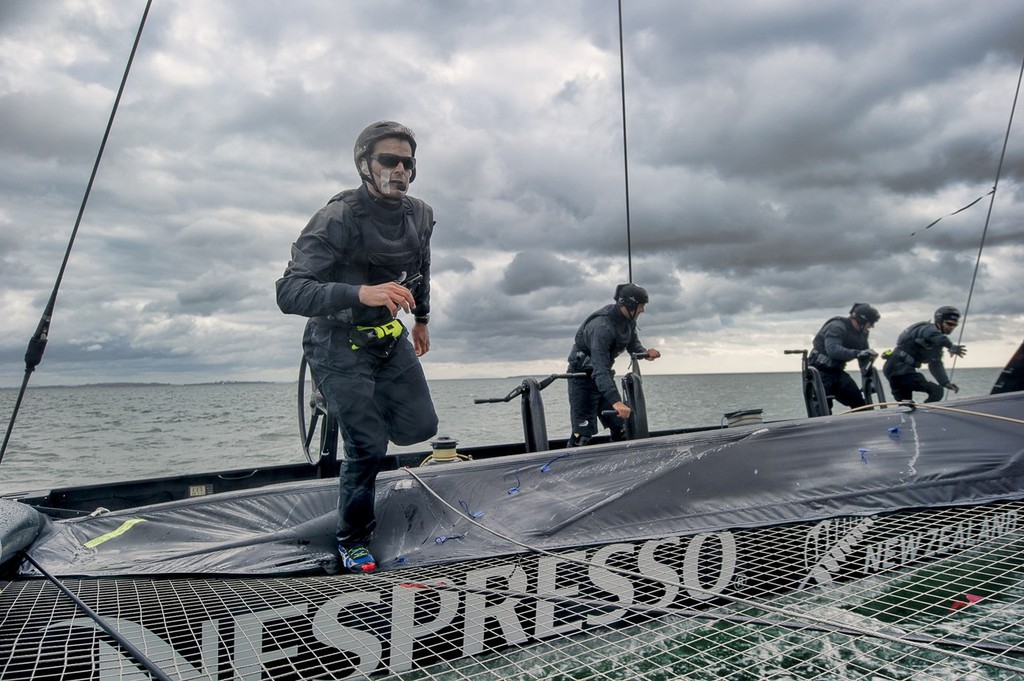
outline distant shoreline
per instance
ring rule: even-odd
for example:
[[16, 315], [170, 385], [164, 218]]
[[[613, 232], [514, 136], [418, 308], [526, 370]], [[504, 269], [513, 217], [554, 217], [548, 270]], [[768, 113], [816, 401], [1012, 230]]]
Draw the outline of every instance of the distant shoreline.
[[[30, 385], [28, 389], [82, 388], [114, 388], [137, 387], [178, 387], [201, 386], [230, 385], [263, 385], [280, 384], [280, 382], [272, 381], [240, 380], [236, 381], [214, 381], [191, 383], [145, 382], [110, 382], [75, 384]], [[0, 389], [17, 389], [19, 386], [0, 386]]]
[[[159, 382], [109, 382], [74, 384], [30, 385], [28, 389], [95, 388], [173, 387], [225, 386], [234, 385], [286, 385], [295, 383], [291, 381], [251, 380], [222, 380], [201, 382], [181, 383]], [[542, 378], [542, 374], [522, 374], [524, 375], [463, 378], [428, 378], [428, 382], [453, 381], [521, 381], [527, 377]], [[796, 371], [777, 371], [775, 372], [722, 372], [675, 374], [645, 373], [642, 375], [651, 377], [662, 376], [696, 376], [715, 375], [720, 376], [758, 374], [796, 374]], [[997, 377], [1005, 367], [958, 367], [956, 371], [992, 371]], [[0, 390], [16, 390], [20, 386], [0, 386]]]

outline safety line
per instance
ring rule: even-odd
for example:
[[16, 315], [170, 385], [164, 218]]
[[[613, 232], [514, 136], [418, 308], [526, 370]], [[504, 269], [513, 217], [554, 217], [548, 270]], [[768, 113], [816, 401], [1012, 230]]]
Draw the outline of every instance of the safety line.
[[[796, 618], [782, 621], [735, 613], [717, 613], [713, 611], [688, 608], [657, 607], [638, 603], [629, 603], [577, 596], [556, 594], [541, 595], [491, 587], [467, 587], [444, 582], [435, 583], [427, 582], [411, 583], [405, 580], [393, 578], [381, 580], [394, 584], [423, 589], [456, 591], [467, 593], [541, 600], [563, 604], [594, 607], [605, 606], [654, 617], [665, 616], [704, 619], [735, 624], [774, 627], [796, 631], [810, 631], [848, 635], [866, 635], [876, 637], [875, 632], [863, 630], [851, 625], [834, 623], [828, 620], [809, 618], [803, 621]], [[921, 634], [906, 633], [896, 639], [900, 643], [933, 645], [973, 649], [995, 654], [1024, 653], [1024, 646], [988, 641], [957, 638], [942, 638]], [[582, 563], [589, 566], [594, 564], [558, 554], [552, 554], [568, 562]], [[739, 602], [736, 604], [771, 610], [771, 606]], [[645, 580], [664, 584], [668, 583], [655, 577], [644, 575]], [[601, 570], [621, 571], [606, 565], [600, 565]], [[1008, 667], [1013, 671], [1024, 671], [1021, 667]], [[385, 577], [387, 573], [375, 575], [379, 580]], [[968, 656], [969, 661], [986, 662]], [[774, 611], [785, 614], [784, 610], [778, 609]], [[718, 595], [722, 600], [730, 597]]]
[[1016, 418], [970, 410], [956, 407], [950, 407], [926, 403], [917, 403], [910, 401], [900, 401], [896, 402], [886, 402], [868, 405], [851, 409], [840, 415], [858, 412], [869, 411], [877, 407], [897, 406], [908, 408], [911, 412], [917, 410], [931, 410], [962, 414], [1004, 421], [1020, 425], [1024, 425], [1024, 419], [1020, 419]]
[[[960, 652], [941, 649], [925, 641], [919, 641], [851, 625], [845, 625], [849, 631], [865, 637], [885, 640], [890, 642], [909, 645], [941, 655], [956, 657], [966, 661], [983, 664], [1018, 673], [1024, 672], [1024, 667], [1011, 665], [992, 660], [982, 660]], [[557, 558], [566, 562], [573, 563], [589, 568], [594, 567], [638, 579], [651, 581], [668, 586], [676, 586], [671, 582], [655, 577], [608, 565], [599, 565], [590, 561], [575, 558], [530, 545], [503, 534], [471, 518], [466, 518], [470, 523], [503, 540], [532, 552]], [[715, 593], [702, 589], [691, 590], [742, 605], [763, 610], [773, 614], [793, 619], [792, 614], [781, 608], [765, 603], [730, 595]], [[422, 485], [425, 490], [442, 504], [457, 514], [464, 517], [460, 510], [445, 500], [418, 475], [410, 468], [403, 468], [406, 472]], [[824, 627], [833, 627], [836, 625], [827, 619], [804, 613], [795, 619]]]

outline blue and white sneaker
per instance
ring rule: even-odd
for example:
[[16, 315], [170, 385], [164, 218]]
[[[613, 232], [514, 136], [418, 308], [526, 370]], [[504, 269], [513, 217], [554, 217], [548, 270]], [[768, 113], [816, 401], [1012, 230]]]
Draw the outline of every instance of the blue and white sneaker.
[[339, 545], [338, 549], [340, 560], [340, 565], [343, 569], [353, 573], [361, 573], [370, 572], [376, 569], [376, 561], [365, 546], [358, 546], [347, 548]]

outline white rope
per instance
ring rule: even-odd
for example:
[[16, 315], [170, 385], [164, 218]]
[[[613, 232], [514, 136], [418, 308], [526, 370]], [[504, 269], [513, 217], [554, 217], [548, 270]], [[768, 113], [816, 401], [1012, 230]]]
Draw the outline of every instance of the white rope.
[[888, 402], [866, 405], [861, 407], [854, 408], [840, 415], [869, 410], [877, 408], [892, 406], [905, 407], [910, 411], [921, 410], [929, 410], [942, 411], [986, 418], [1004, 421], [1020, 425], [1024, 425], [1024, 419], [1020, 419], [959, 408], [927, 403], [917, 403], [910, 401], [900, 401], [896, 402]]
[[[932, 645], [928, 643], [849, 624], [838, 625], [833, 621], [805, 613], [795, 617], [781, 608], [765, 603], [728, 595], [715, 594], [699, 589], [693, 590], [727, 600], [737, 604], [760, 609], [791, 620], [795, 619], [832, 630], [839, 628], [841, 633], [854, 633], [865, 637], [879, 639], [894, 643], [909, 645], [938, 655], [958, 658], [963, 660], [1024, 674], [1024, 667], [991, 660], [983, 660], [966, 654]], [[659, 578], [608, 565], [598, 565], [587, 560], [578, 559], [527, 544], [490, 528], [464, 513], [444, 499], [415, 472], [409, 468], [404, 468], [406, 472], [414, 478], [429, 494], [458, 515], [463, 516], [473, 525], [505, 541], [534, 553], [557, 557], [561, 560], [587, 567], [595, 567], [633, 578], [655, 582], [668, 586], [675, 586]], [[707, 612], [704, 617], [726, 621], [730, 621], [726, 615]], [[776, 626], [787, 626], [782, 623], [765, 620], [765, 624]], [[686, 614], [696, 614], [696, 611], [687, 611]], [[621, 608], [626, 606], [616, 604]]]

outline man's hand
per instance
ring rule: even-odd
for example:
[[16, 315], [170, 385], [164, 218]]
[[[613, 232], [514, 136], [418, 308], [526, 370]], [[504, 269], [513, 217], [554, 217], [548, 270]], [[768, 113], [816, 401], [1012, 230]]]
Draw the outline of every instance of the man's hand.
[[382, 306], [387, 307], [393, 318], [397, 315], [399, 308], [409, 313], [415, 306], [415, 301], [412, 293], [407, 288], [395, 282], [387, 282], [376, 285], [362, 285], [359, 289], [359, 301], [367, 306], [376, 307]]
[[872, 361], [878, 357], [878, 353], [874, 350], [869, 348], [863, 350], [858, 353], [857, 358], [861, 360]]
[[949, 350], [950, 356], [965, 357], [967, 349], [965, 345], [953, 345]]
[[650, 361], [659, 358], [662, 354], [656, 349], [648, 349], [648, 353], [646, 359]]
[[948, 383], [945, 387], [950, 390], [954, 393], [958, 393], [959, 392], [959, 388], [956, 384], [950, 383]]
[[612, 405], [618, 416], [623, 419], [627, 419], [631, 415], [631, 411], [630, 407], [623, 402], [619, 401]]
[[429, 334], [428, 326], [426, 324], [416, 323], [413, 328], [412, 332], [412, 336], [415, 352], [417, 356], [421, 356], [427, 353], [430, 349]]

